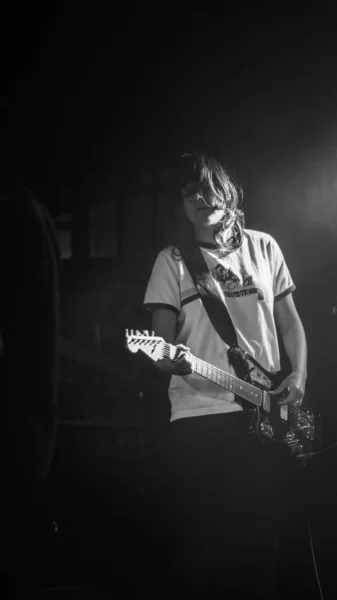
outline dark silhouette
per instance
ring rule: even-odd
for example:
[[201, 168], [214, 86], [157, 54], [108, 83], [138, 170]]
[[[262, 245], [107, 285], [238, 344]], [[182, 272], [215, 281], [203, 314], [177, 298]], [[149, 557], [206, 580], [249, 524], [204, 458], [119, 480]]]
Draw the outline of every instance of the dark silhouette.
[[0, 367], [2, 407], [5, 418], [2, 422], [3, 428], [1, 456], [3, 465], [2, 472], [7, 474], [5, 488], [7, 504], [6, 509], [6, 519], [10, 543], [7, 547], [6, 573], [16, 577], [20, 572], [20, 555], [28, 562], [38, 534], [47, 526], [46, 483], [52, 460], [56, 432], [57, 366], [59, 315], [59, 284], [60, 256], [57, 233], [51, 216], [40, 200], [27, 187], [11, 182], [3, 182], [0, 188], [1, 213], [0, 254], [2, 263], [1, 271], [0, 318], [1, 346], [2, 353]]

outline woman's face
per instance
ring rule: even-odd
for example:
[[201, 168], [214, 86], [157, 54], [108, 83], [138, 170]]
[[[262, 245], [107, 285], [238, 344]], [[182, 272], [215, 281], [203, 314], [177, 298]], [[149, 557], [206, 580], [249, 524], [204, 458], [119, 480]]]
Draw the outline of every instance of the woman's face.
[[214, 193], [210, 188], [197, 183], [189, 183], [181, 191], [183, 199], [183, 204], [186, 216], [193, 225], [198, 228], [213, 227], [217, 225], [222, 219], [225, 213], [224, 209], [218, 207], [218, 201]]

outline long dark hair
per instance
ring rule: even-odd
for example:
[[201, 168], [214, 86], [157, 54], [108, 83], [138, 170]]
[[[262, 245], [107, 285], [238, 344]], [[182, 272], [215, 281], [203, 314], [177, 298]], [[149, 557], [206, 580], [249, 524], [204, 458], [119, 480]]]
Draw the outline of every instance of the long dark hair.
[[[189, 152], [181, 155], [175, 167], [174, 188], [174, 212], [171, 223], [169, 239], [173, 249], [195, 243], [195, 229], [186, 216], [182, 203], [182, 190], [187, 184], [196, 183], [211, 189], [216, 199], [216, 205], [225, 210], [224, 215], [214, 233], [214, 242], [218, 250], [224, 253], [232, 252], [241, 246], [243, 238], [243, 231], [245, 224], [244, 214], [241, 208], [243, 195], [242, 190], [225, 168], [214, 158], [202, 152]], [[224, 231], [230, 230], [230, 235], [224, 240]]]

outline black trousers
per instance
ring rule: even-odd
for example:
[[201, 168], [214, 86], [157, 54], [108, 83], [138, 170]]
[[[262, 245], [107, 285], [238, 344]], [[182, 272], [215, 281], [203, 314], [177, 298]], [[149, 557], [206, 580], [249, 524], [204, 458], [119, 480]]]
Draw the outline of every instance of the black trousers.
[[294, 491], [289, 484], [297, 466], [286, 445], [275, 443], [263, 443], [248, 432], [248, 412], [234, 413], [180, 419], [171, 423], [167, 448], [167, 466], [171, 493], [169, 510], [171, 515], [172, 545], [170, 560], [174, 584], [191, 596], [216, 598], [228, 593], [232, 594], [247, 593], [250, 598], [274, 598], [280, 530], [289, 519], [289, 509]]

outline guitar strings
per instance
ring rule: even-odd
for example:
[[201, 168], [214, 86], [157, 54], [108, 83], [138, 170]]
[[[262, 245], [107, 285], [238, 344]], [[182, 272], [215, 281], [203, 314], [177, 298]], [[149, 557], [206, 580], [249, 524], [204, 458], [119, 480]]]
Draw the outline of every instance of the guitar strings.
[[[196, 357], [193, 358], [197, 364], [202, 365], [204, 364], [206, 369], [213, 371], [216, 375], [218, 374], [222, 375], [223, 373], [226, 377], [226, 373], [219, 368], [212, 365], [203, 360]], [[234, 381], [235, 383], [239, 383], [245, 387], [248, 393], [251, 386], [261, 393], [261, 389], [257, 388], [252, 384], [241, 379], [234, 375], [228, 374]], [[287, 405], [290, 412], [298, 416], [302, 413], [307, 417], [307, 414], [303, 412], [300, 408], [291, 405]], [[165, 344], [164, 353], [165, 357], [170, 358], [170, 344]]]
[[[221, 369], [197, 357], [193, 356], [193, 360], [198, 368], [202, 371], [211, 372], [216, 378], [215, 382], [219, 384], [219, 377], [230, 378], [233, 382], [233, 384], [240, 385], [248, 397], [249, 400], [252, 400], [252, 394], [251, 390], [254, 390], [255, 396], [259, 395], [259, 401], [262, 402], [262, 390], [256, 387], [252, 384], [241, 379], [235, 375], [225, 372]], [[170, 344], [165, 344], [164, 348], [163, 353], [166, 358], [170, 358]]]

